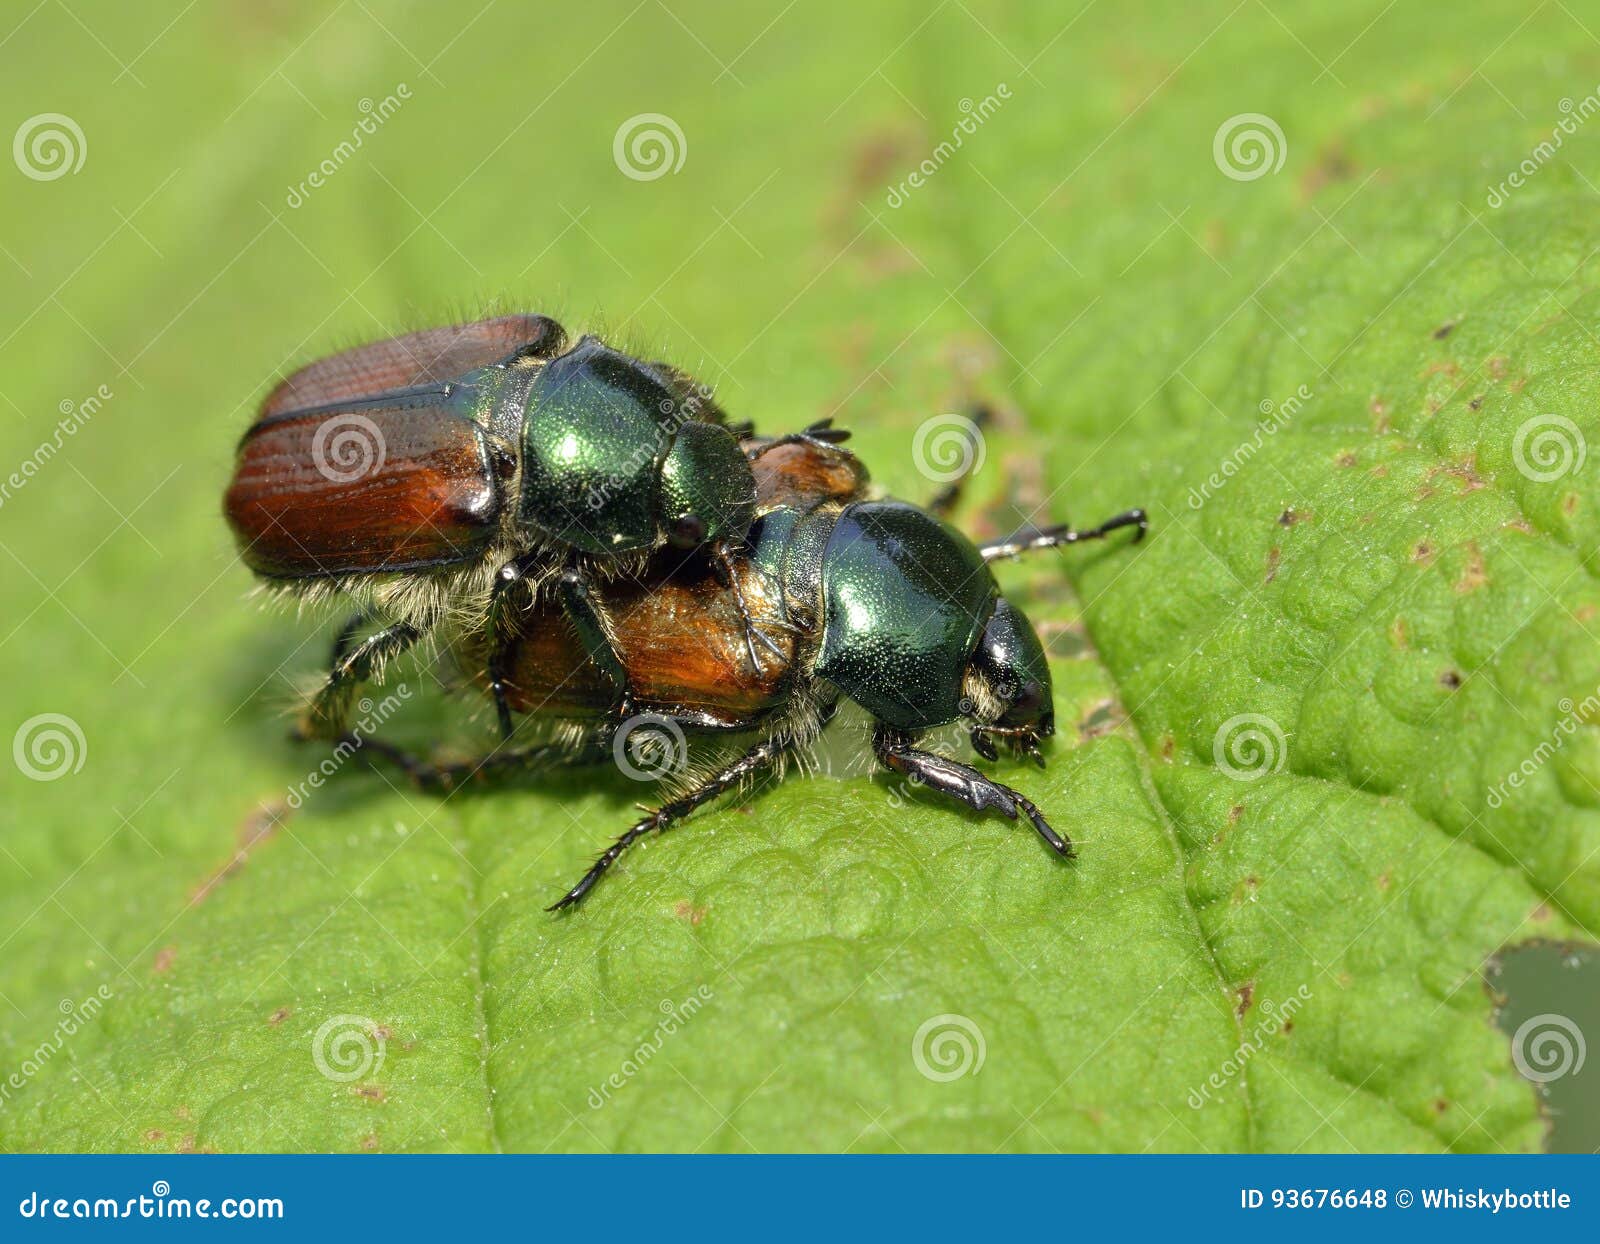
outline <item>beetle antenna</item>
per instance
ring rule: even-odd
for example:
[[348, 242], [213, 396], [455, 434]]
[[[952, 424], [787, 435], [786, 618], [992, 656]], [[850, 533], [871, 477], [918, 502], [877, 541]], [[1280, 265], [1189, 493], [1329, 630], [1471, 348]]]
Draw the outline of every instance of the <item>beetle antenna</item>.
[[1092, 529], [1079, 531], [1066, 524], [1045, 528], [1031, 535], [1015, 534], [1002, 542], [980, 546], [980, 551], [985, 561], [1017, 557], [1026, 552], [1061, 547], [1093, 539], [1103, 538], [1113, 531], [1126, 527], [1137, 527], [1134, 544], [1143, 539], [1149, 529], [1148, 516], [1142, 508], [1135, 508], [1116, 515]]

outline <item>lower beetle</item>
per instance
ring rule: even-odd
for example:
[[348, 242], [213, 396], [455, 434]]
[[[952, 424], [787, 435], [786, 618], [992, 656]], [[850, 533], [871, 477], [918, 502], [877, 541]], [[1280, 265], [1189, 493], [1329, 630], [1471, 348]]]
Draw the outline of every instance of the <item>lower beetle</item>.
[[[586, 335], [570, 347], [559, 323], [540, 315], [509, 315], [456, 327], [430, 329], [345, 351], [313, 363], [278, 384], [242, 440], [224, 509], [247, 565], [274, 586], [304, 595], [349, 594], [363, 606], [340, 634], [328, 676], [302, 716], [303, 735], [338, 735], [357, 685], [451, 617], [497, 631], [508, 588], [549, 584], [591, 658], [627, 699], [625, 674], [591, 581], [630, 570], [655, 549], [710, 550], [714, 572], [737, 592], [729, 561], [754, 518], [755, 484], [740, 438], [748, 429], [729, 425], [706, 391], [671, 364], [643, 362]], [[793, 438], [818, 445], [837, 443], [847, 435], [822, 422]], [[746, 615], [742, 625], [749, 660], [759, 666], [756, 642], [776, 646]], [[511, 727], [492, 645], [489, 671], [504, 733]], [[379, 629], [357, 644], [358, 633], [376, 624]]]
[[[727, 790], [812, 743], [846, 696], [874, 718], [873, 753], [879, 764], [976, 810], [1025, 817], [1052, 851], [1069, 858], [1073, 848], [1030, 799], [963, 763], [916, 746], [921, 734], [966, 719], [974, 750], [996, 760], [998, 740], [1043, 764], [1037, 745], [1054, 731], [1051, 680], [1042, 644], [1027, 617], [1001, 594], [988, 562], [1097, 538], [1130, 526], [1141, 540], [1148, 527], [1143, 510], [1129, 510], [1087, 531], [1061, 526], [978, 547], [933, 513], [905, 502], [864, 498], [865, 473], [818, 461], [806, 445], [768, 456], [756, 473], [763, 496], [748, 550], [737, 559], [743, 597], [759, 623], [783, 637], [782, 660], [767, 670], [747, 671], [737, 659], [740, 617], [707, 574], [657, 559], [637, 579], [612, 581], [602, 588], [618, 651], [635, 694], [629, 707], [687, 732], [759, 732], [759, 740], [735, 760], [633, 824], [550, 910], [578, 903], [629, 845], [652, 830], [665, 829]], [[584, 726], [577, 749], [552, 742], [498, 751], [475, 763], [435, 766], [373, 739], [353, 740], [398, 764], [420, 785], [452, 787], [473, 776], [600, 759], [628, 727], [607, 684], [594, 675], [557, 611], [536, 604], [519, 622], [505, 665], [509, 702], [516, 710]]]

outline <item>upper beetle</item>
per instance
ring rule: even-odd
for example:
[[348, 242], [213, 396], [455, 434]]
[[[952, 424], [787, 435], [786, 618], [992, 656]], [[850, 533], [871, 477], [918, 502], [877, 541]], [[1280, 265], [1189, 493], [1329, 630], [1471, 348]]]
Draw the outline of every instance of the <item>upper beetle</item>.
[[[627, 697], [626, 683], [591, 583], [660, 547], [709, 550], [720, 579], [737, 588], [728, 570], [730, 551], [744, 540], [754, 516], [755, 484], [739, 435], [704, 389], [672, 365], [641, 361], [586, 335], [570, 346], [562, 326], [544, 315], [510, 315], [454, 327], [429, 329], [344, 351], [303, 368], [276, 386], [242, 440], [224, 507], [245, 561], [257, 574], [291, 591], [354, 590], [365, 606], [341, 631], [328, 677], [301, 719], [304, 734], [338, 734], [354, 687], [438, 625], [453, 610], [497, 630], [507, 588], [550, 579], [588, 654]], [[491, 675], [503, 729], [511, 729], [497, 666], [491, 656]], [[798, 436], [821, 443], [841, 441], [845, 434], [817, 424]], [[754, 641], [772, 644], [745, 616], [745, 638], [751, 662], [759, 664]], [[384, 625], [358, 644], [357, 634], [373, 621]]]

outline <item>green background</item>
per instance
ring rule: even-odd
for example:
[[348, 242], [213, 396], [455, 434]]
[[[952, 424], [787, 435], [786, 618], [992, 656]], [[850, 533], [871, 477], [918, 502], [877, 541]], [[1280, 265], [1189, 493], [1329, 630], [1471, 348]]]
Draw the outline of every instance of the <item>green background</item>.
[[[1549, 1144], [1547, 1100], [1518, 1076], [1483, 965], [1507, 944], [1589, 942], [1600, 923], [1600, 737], [1585, 720], [1501, 807], [1485, 799], [1600, 683], [1597, 465], [1541, 482], [1516, 468], [1517, 429], [1550, 413], [1597, 437], [1600, 127], [1579, 104], [1600, 87], [1600, 22], [1574, 5], [1363, 3], [824, 4], [123, 4], [45, 1], [0, 20], [0, 130], [61, 112], [82, 131], [82, 168], [48, 181], [0, 160], [0, 468], [31, 460], [68, 409], [106, 386], [112, 396], [0, 509], [0, 745], [41, 713], [72, 719], [80, 768], [47, 782], [0, 762], [0, 1073], [22, 1080], [0, 1103], [0, 1143], [14, 1149], [1518, 1150]], [[274, 378], [323, 351], [404, 328], [506, 306], [548, 312], [711, 379], [727, 407], [771, 430], [836, 416], [885, 488], [918, 499], [933, 491], [910, 448], [923, 420], [984, 398], [999, 412], [962, 526], [992, 536], [1019, 518], [1089, 521], [1136, 503], [1151, 509], [1154, 536], [999, 571], [1049, 642], [1062, 727], [1046, 771], [998, 766], [1078, 840], [1081, 860], [1064, 866], [1013, 825], [963, 815], [865, 774], [861, 719], [834, 730], [832, 776], [797, 777], [646, 844], [572, 917], [542, 912], [648, 792], [609, 770], [490, 795], [426, 798], [353, 764], [294, 811], [284, 801], [318, 759], [284, 740], [291, 685], [323, 660], [329, 619], [258, 609], [217, 512], [235, 441]], [[396, 672], [426, 690], [393, 721], [396, 734], [482, 742], [487, 722], [416, 669]], [[682, 167], [650, 181], [626, 177], [612, 154], [619, 126], [653, 112], [680, 128]], [[1280, 128], [1282, 167], [1238, 181], [1213, 156], [1219, 126], [1252, 112]], [[1273, 772], [1238, 778], [1217, 765], [1218, 732], [1245, 713], [1277, 727]], [[1594, 973], [1556, 965], [1523, 1009], [1594, 1031]], [[953, 1014], [984, 1051], [949, 1081], [919, 1071], [918, 1030]], [[402, 83], [410, 98], [295, 207], [290, 194]], [[895, 207], [890, 192], [1004, 84], [1008, 98]], [[318, 1034], [347, 1016], [362, 1065], [349, 1081], [318, 1070]], [[1497, 207], [1488, 196], [1565, 118], [1585, 120]], [[1590, 1065], [1549, 1086], [1581, 1125], [1600, 1073]], [[1197, 510], [1189, 493], [1252, 441], [1261, 448]], [[660, 1048], [596, 1109], [589, 1097], [644, 1044]], [[658, 1041], [664, 1012], [703, 988], [710, 1001]], [[64, 1037], [61, 1016], [104, 987], [112, 1000]], [[1593, 1122], [1557, 1132], [1556, 1144], [1593, 1148]], [[1309, 393], [1269, 437], [1257, 421]]]

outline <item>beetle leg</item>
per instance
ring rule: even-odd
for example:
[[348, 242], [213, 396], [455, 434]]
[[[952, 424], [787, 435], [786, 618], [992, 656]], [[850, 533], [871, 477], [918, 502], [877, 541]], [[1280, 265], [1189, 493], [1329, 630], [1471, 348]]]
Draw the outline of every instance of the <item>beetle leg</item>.
[[[572, 906], [585, 897], [628, 846], [653, 830], [666, 830], [724, 792], [779, 761], [786, 754], [800, 747], [800, 738], [790, 732], [779, 732], [757, 744], [699, 786], [676, 799], [653, 810], [623, 833], [594, 863], [579, 881], [560, 899], [546, 910], [553, 912]], [[825, 726], [835, 712], [836, 702], [825, 704], [819, 714], [817, 728]]]
[[986, 561], [1016, 557], [1026, 552], [1063, 546], [1104, 537], [1114, 530], [1130, 526], [1138, 528], [1133, 543], [1143, 539], [1148, 530], [1148, 516], [1142, 508], [1135, 508], [1116, 515], [1092, 529], [1078, 531], [1065, 524], [1046, 528], [1031, 535], [1016, 534], [1002, 542], [980, 546], [980, 552]]
[[[943, 485], [924, 507], [937, 518], [947, 520], [962, 498], [965, 488], [976, 468], [979, 456], [975, 453], [966, 453], [963, 458], [959, 473]], [[974, 430], [979, 433], [992, 419], [992, 410], [986, 403], [971, 407], [967, 417]]]
[[330, 667], [338, 665], [348, 653], [359, 630], [373, 619], [371, 613], [362, 609], [349, 617], [336, 635], [332, 647], [329, 661]]
[[849, 439], [851, 434], [848, 430], [833, 428], [831, 417], [813, 422], [799, 432], [778, 437], [749, 451], [748, 456], [752, 461], [773, 449], [785, 444], [804, 443], [820, 449], [833, 448]]
[[336, 655], [324, 684], [304, 707], [294, 734], [301, 739], [336, 737], [342, 734], [349, 709], [349, 699], [358, 685], [368, 680], [381, 665], [413, 646], [423, 635], [422, 631], [408, 623], [396, 623], [376, 632], [358, 644], [350, 645], [355, 629], [348, 624], [341, 632], [335, 646]]
[[744, 628], [744, 636], [752, 667], [757, 675], [762, 674], [762, 665], [754, 643], [757, 639], [781, 662], [786, 659], [783, 651], [764, 633], [757, 628], [748, 608], [730, 552], [725, 542], [718, 542], [713, 548], [713, 566], [719, 582], [732, 593]]
[[497, 572], [490, 597], [488, 620], [489, 655], [487, 665], [488, 682], [502, 739], [510, 739], [514, 729], [507, 697], [505, 658], [511, 637], [504, 634], [503, 621], [506, 599], [512, 589], [522, 581], [529, 567], [537, 563], [537, 555], [529, 554], [508, 562]]
[[875, 756], [885, 767], [933, 790], [964, 803], [976, 811], [994, 810], [1014, 821], [1020, 812], [1026, 816], [1040, 837], [1060, 856], [1071, 859], [1074, 854], [1070, 840], [1053, 829], [1038, 808], [1022, 794], [991, 779], [971, 766], [913, 747], [909, 736], [897, 731], [880, 728], [874, 733], [873, 746]]
[[565, 615], [575, 630], [587, 657], [597, 665], [614, 684], [620, 696], [617, 714], [623, 718], [632, 717], [632, 689], [625, 665], [612, 640], [606, 619], [584, 573], [575, 567], [570, 567], [561, 573], [557, 581], [559, 600]]
[[371, 762], [373, 757], [379, 757], [398, 768], [420, 789], [433, 792], [452, 792], [471, 781], [492, 779], [511, 773], [593, 764], [609, 754], [609, 748], [592, 746], [576, 750], [563, 744], [543, 743], [521, 748], [495, 750], [475, 760], [445, 763], [436, 763], [375, 737], [347, 734], [338, 739], [339, 744], [360, 752]]

